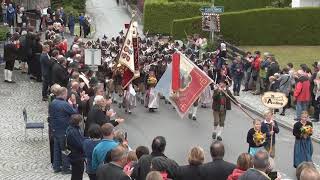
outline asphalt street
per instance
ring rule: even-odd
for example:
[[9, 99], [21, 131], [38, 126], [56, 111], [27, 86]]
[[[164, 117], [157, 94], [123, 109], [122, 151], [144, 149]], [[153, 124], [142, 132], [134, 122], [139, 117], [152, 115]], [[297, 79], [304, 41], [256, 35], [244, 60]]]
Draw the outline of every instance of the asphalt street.
[[[213, 125], [213, 117], [211, 108], [204, 109], [199, 107], [197, 121], [186, 119], [181, 119], [172, 107], [161, 102], [160, 109], [154, 113], [150, 113], [142, 105], [138, 105], [131, 115], [123, 114], [123, 111], [116, 108], [126, 120], [125, 124], [119, 126], [128, 132], [129, 144], [134, 148], [140, 145], [145, 145], [150, 147], [153, 137], [160, 135], [165, 136], [167, 140], [167, 147], [166, 152], [167, 156], [174, 159], [180, 164], [186, 164], [188, 151], [194, 146], [200, 146], [204, 148], [206, 152], [206, 161], [211, 161], [210, 157], [209, 148], [212, 141], [211, 137]], [[238, 155], [243, 152], [247, 152], [248, 148], [246, 141], [247, 132], [251, 127], [252, 122], [238, 107], [234, 106], [232, 110], [227, 112], [226, 126], [222, 135], [223, 141], [226, 151], [225, 160], [232, 162], [236, 162]], [[295, 170], [293, 167], [293, 157], [294, 137], [291, 131], [280, 127], [280, 132], [276, 137], [276, 159], [275, 157], [276, 170], [280, 171], [284, 178], [294, 179], [295, 174]], [[314, 154], [313, 158], [316, 163], [320, 161], [319, 150], [319, 145], [314, 142]]]

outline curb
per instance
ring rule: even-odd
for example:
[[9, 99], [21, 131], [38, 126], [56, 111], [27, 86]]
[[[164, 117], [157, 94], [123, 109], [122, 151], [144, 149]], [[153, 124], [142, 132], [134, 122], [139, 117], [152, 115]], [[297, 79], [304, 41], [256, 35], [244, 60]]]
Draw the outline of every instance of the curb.
[[[241, 102], [239, 102], [243, 108], [260, 117], [263, 118], [263, 113], [257, 110], [251, 106], [245, 103]], [[287, 123], [282, 121], [278, 121], [277, 119], [277, 122], [281, 127], [286, 129], [292, 131], [293, 129], [292, 125], [290, 125]], [[313, 137], [311, 137], [312, 141], [314, 141], [316, 143], [320, 144], [320, 139]]]

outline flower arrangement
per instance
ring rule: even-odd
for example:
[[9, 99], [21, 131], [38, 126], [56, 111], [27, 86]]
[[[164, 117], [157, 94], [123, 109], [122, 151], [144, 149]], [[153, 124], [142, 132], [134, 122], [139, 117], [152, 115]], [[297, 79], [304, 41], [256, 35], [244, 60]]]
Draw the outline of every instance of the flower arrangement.
[[313, 127], [309, 125], [304, 125], [306, 126], [302, 126], [300, 129], [302, 137], [303, 136], [311, 136], [313, 133]]
[[150, 85], [155, 86], [157, 82], [157, 81], [156, 77], [153, 76], [149, 76], [147, 80], [148, 85]]
[[256, 131], [254, 135], [253, 136], [253, 141], [254, 141], [256, 145], [260, 145], [264, 143], [266, 139], [266, 134], [264, 134], [260, 131]]

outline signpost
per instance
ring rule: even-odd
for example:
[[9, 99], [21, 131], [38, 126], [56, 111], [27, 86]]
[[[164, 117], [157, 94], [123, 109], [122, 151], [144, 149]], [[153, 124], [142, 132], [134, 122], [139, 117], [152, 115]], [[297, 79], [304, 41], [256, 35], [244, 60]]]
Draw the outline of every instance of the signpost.
[[202, 14], [202, 27], [203, 31], [209, 31], [211, 32], [210, 35], [212, 42], [214, 41], [214, 32], [220, 32], [220, 19], [219, 14], [223, 13], [224, 11], [224, 6], [214, 6], [214, 0], [212, 0], [212, 7], [204, 7], [200, 8], [200, 10]]
[[263, 105], [271, 109], [276, 109], [283, 108], [288, 103], [288, 99], [284, 93], [276, 92], [265, 92], [261, 98]]
[[98, 71], [98, 66], [101, 65], [101, 49], [85, 49], [85, 64], [90, 66], [91, 67], [93, 71]]

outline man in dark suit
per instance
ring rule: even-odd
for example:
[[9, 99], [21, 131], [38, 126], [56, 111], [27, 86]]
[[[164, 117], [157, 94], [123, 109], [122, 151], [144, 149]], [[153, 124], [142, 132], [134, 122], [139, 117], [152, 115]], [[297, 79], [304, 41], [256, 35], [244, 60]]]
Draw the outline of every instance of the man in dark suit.
[[224, 146], [221, 141], [216, 141], [211, 144], [210, 149], [210, 153], [213, 160], [214, 161], [204, 164], [200, 169], [200, 173], [203, 178], [203, 180], [209, 180], [213, 179], [218, 180], [226, 180], [236, 167], [237, 166], [233, 164], [225, 161], [223, 159], [225, 152]]
[[132, 172], [132, 169], [126, 170], [123, 169], [124, 167], [127, 163], [128, 150], [124, 147], [120, 145], [119, 145], [111, 151], [111, 157], [112, 161], [110, 163], [102, 165], [99, 167], [96, 173], [97, 177], [97, 180], [131, 180], [130, 176]]
[[58, 59], [58, 63], [55, 63], [52, 68], [52, 83], [54, 84], [56, 83], [60, 85], [60, 86], [67, 87], [67, 85], [69, 81], [69, 73], [66, 67], [66, 60], [63, 56], [59, 55], [57, 61]]
[[40, 56], [40, 60], [42, 76], [42, 99], [43, 101], [47, 101], [48, 100], [48, 96], [49, 80], [49, 76], [50, 60], [50, 56], [48, 54], [50, 50], [50, 46], [48, 45], [44, 45], [43, 47], [43, 51], [41, 55]]
[[140, 158], [137, 165], [134, 167], [134, 171], [132, 175], [133, 178], [137, 180], [145, 180], [147, 175], [151, 170], [150, 169], [152, 160], [157, 157], [162, 157], [166, 160], [165, 164], [166, 163], [168, 167], [168, 177], [170, 178], [174, 178], [175, 176], [175, 172], [177, 171], [178, 165], [176, 162], [166, 157], [164, 154], [165, 149], [166, 145], [166, 141], [164, 137], [162, 136], [158, 136], [153, 139], [152, 146], [152, 151], [150, 155], [145, 155]]

